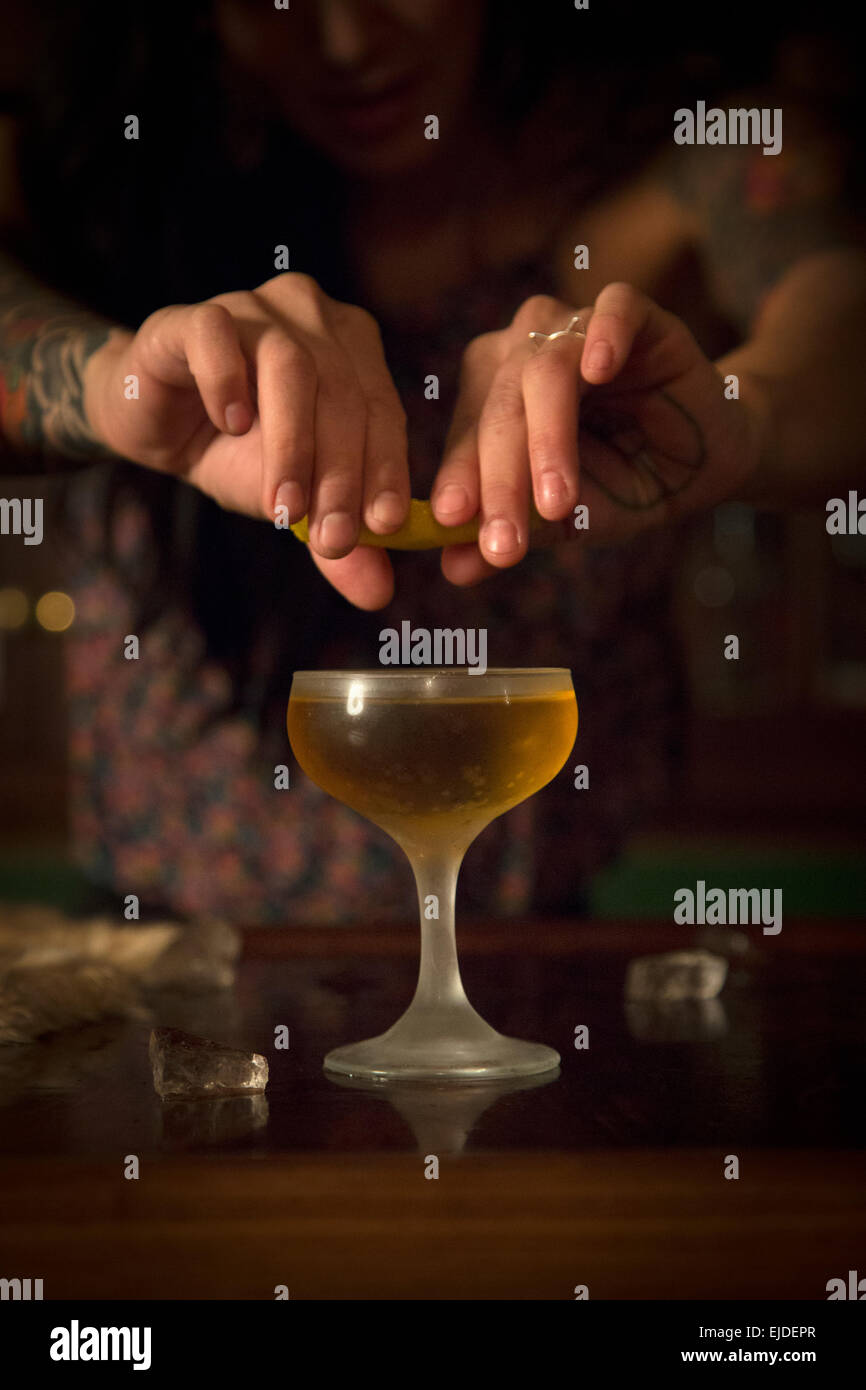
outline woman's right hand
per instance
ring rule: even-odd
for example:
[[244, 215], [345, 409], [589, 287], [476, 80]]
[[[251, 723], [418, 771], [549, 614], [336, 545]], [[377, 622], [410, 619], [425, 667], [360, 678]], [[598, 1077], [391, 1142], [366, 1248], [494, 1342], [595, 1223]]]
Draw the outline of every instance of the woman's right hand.
[[378, 324], [365, 310], [329, 298], [309, 276], [285, 272], [251, 291], [221, 294], [199, 304], [170, 306], [152, 313], [135, 334], [116, 334], [92, 356], [85, 371], [85, 410], [96, 436], [114, 453], [144, 466], [185, 479], [227, 509], [273, 522], [287, 513], [291, 523], [310, 513], [310, 551], [321, 573], [350, 601], [366, 610], [383, 607], [393, 594], [393, 572], [386, 551], [357, 545], [361, 521], [379, 535], [396, 531], [406, 518], [410, 496], [404, 411], [384, 358]]

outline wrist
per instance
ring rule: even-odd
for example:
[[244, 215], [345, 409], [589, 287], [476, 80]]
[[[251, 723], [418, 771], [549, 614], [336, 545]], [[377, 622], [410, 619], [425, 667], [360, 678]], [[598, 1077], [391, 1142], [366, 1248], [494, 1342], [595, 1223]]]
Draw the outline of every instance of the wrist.
[[725, 380], [734, 375], [737, 380], [738, 398], [743, 426], [742, 450], [744, 454], [742, 480], [737, 490], [738, 500], [757, 502], [772, 489], [776, 454], [776, 419], [773, 386], [771, 379], [731, 358], [717, 363], [717, 369]]
[[130, 331], [118, 328], [110, 330], [108, 339], [90, 354], [82, 372], [83, 411], [95, 443], [108, 453], [115, 454], [110, 423], [113, 414], [112, 405], [116, 397], [122, 401], [123, 378], [119, 369], [119, 364], [134, 336]]

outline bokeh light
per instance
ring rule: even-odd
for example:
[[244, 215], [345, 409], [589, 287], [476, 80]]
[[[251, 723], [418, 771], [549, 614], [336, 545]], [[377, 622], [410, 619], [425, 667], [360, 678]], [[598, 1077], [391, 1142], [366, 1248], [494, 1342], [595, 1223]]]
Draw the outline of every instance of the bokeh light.
[[15, 631], [24, 626], [28, 618], [30, 606], [27, 596], [22, 590], [12, 587], [0, 588], [0, 630], [7, 631]]
[[41, 596], [37, 603], [35, 612], [37, 621], [45, 630], [52, 632], [62, 632], [68, 629], [74, 620], [75, 614], [75, 604], [69, 595], [60, 591], [49, 591]]

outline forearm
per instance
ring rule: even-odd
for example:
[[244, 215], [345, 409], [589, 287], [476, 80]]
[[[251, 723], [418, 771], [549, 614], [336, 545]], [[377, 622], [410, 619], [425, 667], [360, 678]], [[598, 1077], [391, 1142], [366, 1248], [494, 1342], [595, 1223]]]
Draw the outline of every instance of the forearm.
[[112, 456], [100, 443], [90, 423], [85, 406], [85, 383], [90, 359], [115, 335], [125, 335], [125, 330], [71, 302], [34, 279], [12, 260], [0, 253], [0, 472], [17, 473], [57, 471]]
[[721, 374], [738, 376], [740, 397], [753, 420], [758, 446], [758, 465], [739, 496], [756, 504], [785, 507], [825, 499], [831, 490], [862, 485], [866, 469], [866, 256], [856, 251], [838, 251], [810, 257], [793, 268], [770, 294], [756, 322], [750, 340], [716, 364]]

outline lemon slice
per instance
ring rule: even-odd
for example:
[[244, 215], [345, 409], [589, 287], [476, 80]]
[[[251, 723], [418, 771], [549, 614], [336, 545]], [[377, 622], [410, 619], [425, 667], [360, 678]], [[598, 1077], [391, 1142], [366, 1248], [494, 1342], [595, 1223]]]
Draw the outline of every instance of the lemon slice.
[[[430, 502], [413, 498], [410, 502], [408, 519], [398, 530], [386, 535], [378, 535], [362, 525], [358, 545], [399, 550], [418, 550], [437, 549], [449, 545], [463, 544], [477, 541], [479, 532], [479, 520], [477, 516], [469, 522], [456, 526], [444, 526], [435, 520]], [[309, 544], [308, 518], [304, 517], [290, 527], [293, 534], [305, 544]], [[541, 519], [531, 507], [531, 523], [534, 527]]]
[[[435, 520], [430, 502], [412, 498], [410, 502], [408, 518], [398, 530], [386, 535], [376, 534], [363, 525], [360, 530], [359, 545], [400, 550], [420, 550], [440, 548], [446, 545], [478, 541], [479, 523], [477, 517], [467, 523], [453, 527], [443, 526]], [[290, 527], [295, 536], [303, 542], [309, 544], [308, 517], [304, 518]]]

